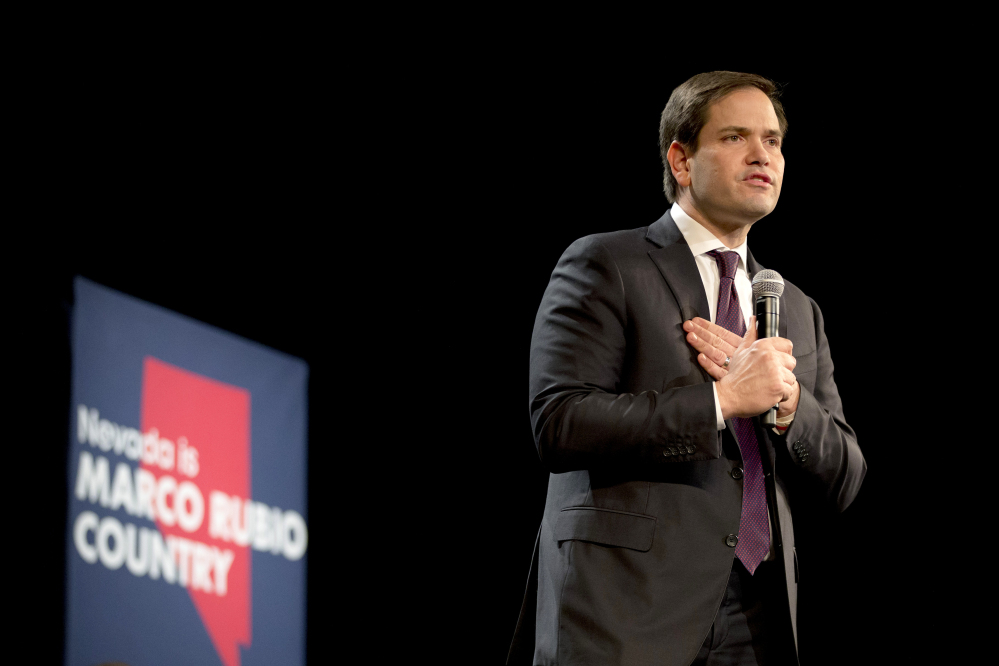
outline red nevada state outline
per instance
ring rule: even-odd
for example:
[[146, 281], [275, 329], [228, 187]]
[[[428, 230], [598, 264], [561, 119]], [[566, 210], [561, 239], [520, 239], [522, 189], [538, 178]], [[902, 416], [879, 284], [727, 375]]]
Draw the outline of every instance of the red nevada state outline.
[[250, 393], [245, 389], [208, 378], [148, 356], [144, 358], [141, 405], [141, 429], [144, 434], [156, 427], [160, 437], [174, 443], [176, 460], [178, 439], [182, 437], [198, 452], [198, 474], [192, 479], [178, 472], [176, 462], [170, 471], [144, 462], [142, 466], [158, 478], [167, 474], [174, 477], [178, 484], [191, 480], [200, 490], [205, 503], [202, 525], [193, 532], [186, 532], [179, 525], [167, 526], [157, 519], [157, 527], [164, 536], [172, 535], [233, 552], [234, 558], [228, 573], [227, 589], [224, 596], [187, 586], [189, 593], [224, 666], [240, 666], [240, 651], [238, 645], [249, 646], [251, 642], [251, 564], [250, 549], [209, 537], [210, 494], [214, 489], [244, 499], [251, 498], [250, 467]]

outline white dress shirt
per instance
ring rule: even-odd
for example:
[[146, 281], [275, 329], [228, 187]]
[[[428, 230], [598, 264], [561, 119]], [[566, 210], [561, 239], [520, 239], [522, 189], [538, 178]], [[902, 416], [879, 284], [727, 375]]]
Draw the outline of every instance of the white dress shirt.
[[[747, 330], [753, 309], [752, 294], [752, 286], [747, 270], [747, 243], [745, 242], [735, 248], [728, 248], [712, 233], [688, 215], [678, 204], [674, 203], [670, 211], [674, 221], [690, 248], [701, 277], [710, 310], [710, 321], [716, 323], [721, 274], [716, 260], [707, 253], [716, 250], [737, 252], [739, 259], [734, 280], [740, 307]], [[715, 402], [717, 429], [721, 430], [726, 427], [717, 394], [717, 388], [713, 381], [712, 385]], [[787, 428], [793, 420], [794, 413], [777, 419], [777, 425]]]
[[[678, 203], [674, 203], [671, 209], [671, 216], [685, 239], [693, 255], [702, 280], [710, 311], [710, 321], [716, 323], [721, 274], [716, 260], [707, 253], [716, 250], [737, 252], [739, 259], [734, 282], [747, 331], [752, 310], [752, 287], [747, 271], [747, 243], [744, 242], [736, 248], [728, 248], [714, 234], [692, 218], [682, 209]], [[719, 403], [716, 385], [712, 382], [716, 411], [717, 430], [722, 430], [726, 427]]]

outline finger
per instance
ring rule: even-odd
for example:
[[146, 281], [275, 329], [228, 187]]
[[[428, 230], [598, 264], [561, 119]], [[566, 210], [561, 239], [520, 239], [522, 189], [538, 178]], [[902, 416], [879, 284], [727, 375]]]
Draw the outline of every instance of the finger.
[[793, 370], [796, 365], [796, 360], [793, 356], [788, 353], [778, 352], [778, 357], [783, 366], [789, 370]]
[[695, 327], [695, 332], [700, 332], [701, 335], [705, 337], [709, 334], [715, 336], [726, 343], [731, 346], [733, 350], [738, 347], [741, 342], [741, 337], [725, 328], [713, 323], [698, 317], [691, 320]]
[[727, 354], [711, 344], [707, 341], [691, 332], [686, 335], [688, 343], [698, 351], [705, 355], [709, 360], [720, 366], [724, 365], [726, 358], [731, 354]]
[[710, 340], [712, 336], [716, 337], [731, 347], [731, 350], [727, 349], [722, 345], [716, 342], [711, 343], [728, 352], [734, 351], [741, 343], [741, 337], [730, 331], [716, 324], [710, 322], [699, 317], [695, 317], [691, 322], [695, 333]]
[[687, 340], [690, 341], [694, 338], [702, 341], [703, 347], [698, 347], [699, 351], [706, 351], [706, 347], [710, 347], [719, 349], [726, 354], [730, 354], [734, 349], [729, 349], [729, 345], [722, 339], [713, 333], [707, 328], [699, 325], [691, 319], [690, 326], [685, 328], [688, 332]]
[[786, 385], [783, 396], [779, 402], [782, 403], [786, 402], [790, 400], [794, 397], [796, 389], [796, 383], [792, 383], [790, 386]]
[[702, 367], [706, 370], [711, 377], [717, 380], [721, 379], [727, 375], [727, 371], [709, 359], [703, 353], [698, 355], [698, 361]]
[[781, 368], [781, 377], [786, 387], [792, 387], [796, 382], [796, 378], [794, 374], [789, 370], [785, 368]]
[[793, 342], [788, 339], [777, 337], [769, 338], [772, 342], [775, 349], [788, 354], [793, 354]]
[[740, 342], [739, 348], [747, 347], [757, 340], [756, 323], [756, 316], [751, 316], [749, 325], [744, 336]]
[[796, 382], [790, 386], [785, 393], [780, 402], [783, 403], [793, 398], [795, 393], [797, 389], [797, 384]]

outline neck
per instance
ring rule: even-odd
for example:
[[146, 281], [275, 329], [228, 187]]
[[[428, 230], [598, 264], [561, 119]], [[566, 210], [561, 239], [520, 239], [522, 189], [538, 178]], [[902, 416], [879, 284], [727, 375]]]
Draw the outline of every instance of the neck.
[[731, 249], [739, 246], [745, 243], [749, 229], [755, 221], [746, 223], [737, 221], [725, 222], [720, 222], [711, 218], [697, 207], [688, 193], [684, 192], [677, 201], [678, 205], [693, 219], [707, 229], [727, 247]]

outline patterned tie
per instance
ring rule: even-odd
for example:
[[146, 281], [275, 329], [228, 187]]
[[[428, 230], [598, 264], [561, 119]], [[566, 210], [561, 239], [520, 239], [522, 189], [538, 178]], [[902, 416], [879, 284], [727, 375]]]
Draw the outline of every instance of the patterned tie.
[[[735, 553], [752, 575], [770, 550], [770, 530], [764, 477], [756, 435], [751, 419], [733, 417], [732, 421], [744, 464], [744, 486], [743, 503], [738, 540]], [[717, 262], [721, 275], [716, 321], [718, 325], [740, 336], [745, 336], [746, 328], [734, 282], [739, 256], [736, 252], [723, 252], [716, 250], [708, 253]]]

